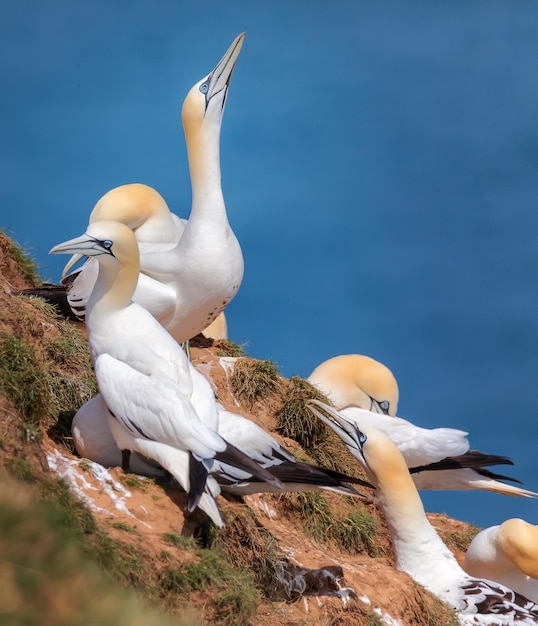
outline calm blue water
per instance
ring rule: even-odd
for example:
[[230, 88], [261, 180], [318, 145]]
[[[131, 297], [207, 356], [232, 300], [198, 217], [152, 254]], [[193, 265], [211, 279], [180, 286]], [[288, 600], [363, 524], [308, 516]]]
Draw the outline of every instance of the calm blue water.
[[[35, 255], [45, 277], [57, 281], [65, 259], [46, 255], [52, 245], [82, 233], [95, 201], [112, 186], [137, 181], [156, 186], [177, 214], [188, 216], [190, 189], [179, 107], [189, 88], [214, 66], [238, 32], [248, 32], [232, 81], [222, 135], [223, 182], [229, 217], [244, 250], [246, 273], [242, 288], [228, 309], [229, 335], [253, 357], [276, 360], [284, 374], [306, 376], [320, 361], [340, 353], [362, 352], [390, 365], [401, 384], [400, 415], [424, 426], [455, 426], [469, 431], [474, 448], [510, 456], [517, 463], [511, 474], [538, 491], [537, 418], [538, 354], [538, 4], [533, 0], [514, 2], [490, 0], [399, 3], [350, 0], [338, 3], [274, 0], [261, 8], [258, 3], [208, 0], [203, 3], [129, 0], [89, 3], [0, 1], [0, 153], [2, 225]], [[516, 515], [538, 523], [538, 503], [476, 492], [423, 494], [426, 506], [485, 527]]]

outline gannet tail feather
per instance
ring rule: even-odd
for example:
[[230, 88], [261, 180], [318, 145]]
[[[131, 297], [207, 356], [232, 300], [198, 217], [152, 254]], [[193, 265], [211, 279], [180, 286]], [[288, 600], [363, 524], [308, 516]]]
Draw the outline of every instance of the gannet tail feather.
[[227, 447], [221, 452], [217, 452], [215, 459], [223, 463], [230, 465], [246, 472], [258, 479], [269, 483], [279, 489], [283, 488], [282, 482], [269, 471], [263, 468], [254, 460], [227, 441]]
[[208, 471], [203, 462], [195, 458], [193, 454], [189, 451], [189, 489], [187, 499], [186, 507], [189, 512], [192, 512], [198, 505], [206, 486]]
[[349, 495], [364, 496], [353, 487], [347, 483], [353, 483], [365, 486], [372, 487], [369, 483], [363, 480], [345, 475], [341, 473], [299, 461], [286, 461], [277, 465], [273, 465], [270, 469], [271, 473], [283, 483], [290, 483], [310, 485], [314, 486], [332, 488]]

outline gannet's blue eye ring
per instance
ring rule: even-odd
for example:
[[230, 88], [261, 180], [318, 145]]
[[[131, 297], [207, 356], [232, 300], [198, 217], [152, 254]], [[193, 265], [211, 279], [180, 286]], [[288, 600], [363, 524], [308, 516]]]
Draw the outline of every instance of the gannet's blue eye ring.
[[390, 405], [389, 401], [385, 401], [387, 400], [383, 401], [380, 404], [381, 409], [385, 411], [385, 410], [388, 411]]
[[362, 432], [359, 436], [359, 443], [361, 446], [364, 445], [367, 440], [367, 436], [363, 433]]
[[199, 89], [202, 94], [206, 94], [208, 91], [208, 89], [209, 87], [207, 82], [205, 82], [200, 85]]
[[114, 243], [110, 240], [104, 240], [102, 243], [103, 247], [108, 250], [109, 250], [112, 248], [113, 244]]

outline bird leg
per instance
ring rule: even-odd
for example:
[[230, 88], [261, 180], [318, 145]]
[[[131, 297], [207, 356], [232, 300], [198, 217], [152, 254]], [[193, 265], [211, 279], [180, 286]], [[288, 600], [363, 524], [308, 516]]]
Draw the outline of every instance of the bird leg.
[[129, 449], [125, 449], [121, 451], [122, 459], [122, 468], [124, 472], [129, 473], [130, 473], [130, 456], [131, 452]]

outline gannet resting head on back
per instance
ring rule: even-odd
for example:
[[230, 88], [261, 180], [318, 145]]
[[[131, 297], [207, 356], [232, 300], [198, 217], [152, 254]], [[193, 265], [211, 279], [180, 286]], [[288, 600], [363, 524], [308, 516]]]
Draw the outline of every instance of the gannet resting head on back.
[[538, 606], [507, 588], [493, 582], [469, 576], [461, 567], [428, 521], [420, 498], [403, 457], [393, 442], [383, 433], [372, 427], [366, 427], [363, 433], [362, 426], [349, 429], [347, 434], [358, 455], [362, 456], [368, 474], [376, 488], [377, 496], [386, 517], [396, 556], [397, 568], [407, 573], [415, 580], [454, 608], [462, 624], [481, 624], [491, 626], [497, 624], [538, 624]]
[[338, 409], [355, 406], [375, 412], [395, 416], [397, 412], [399, 393], [397, 382], [390, 369], [381, 363], [367, 356], [356, 354], [349, 354], [334, 357], [325, 361], [315, 368], [307, 380], [325, 394]]
[[462, 490], [479, 489], [512, 496], [538, 498], [538, 493], [505, 483], [500, 480], [515, 480], [492, 472], [486, 467], [505, 464], [514, 464], [507, 457], [483, 453], [470, 449], [466, 432], [451, 428], [421, 428], [402, 418], [382, 415], [353, 406], [337, 411], [325, 403], [312, 399], [309, 404], [310, 410], [319, 417], [341, 437], [359, 462], [363, 463], [362, 457], [358, 455], [352, 441], [348, 439], [347, 431], [370, 426], [382, 431], [396, 444], [404, 458], [418, 489], [451, 490]]
[[[190, 511], [200, 504], [217, 524], [223, 524], [213, 497], [219, 490], [215, 483], [212, 491], [206, 490], [208, 472], [213, 462], [219, 461], [249, 472], [280, 487], [281, 482], [245, 454], [226, 442], [217, 432], [218, 412], [210, 385], [195, 388], [190, 364], [181, 348], [147, 310], [132, 301], [139, 274], [138, 244], [132, 230], [121, 222], [99, 221], [91, 223], [84, 235], [54, 247], [50, 253], [82, 254], [95, 257], [99, 265], [99, 274], [87, 305], [87, 331], [99, 389], [109, 412], [108, 423], [117, 445], [121, 451], [134, 451], [156, 462], [173, 474], [188, 493], [187, 507]], [[198, 412], [203, 410], [207, 414], [202, 421]], [[196, 396], [196, 407], [191, 399]]]
[[538, 603], [538, 527], [518, 518], [511, 518], [499, 525], [486, 528], [476, 535], [468, 548], [465, 559], [464, 568], [470, 575], [482, 577], [501, 583], [534, 601]]

